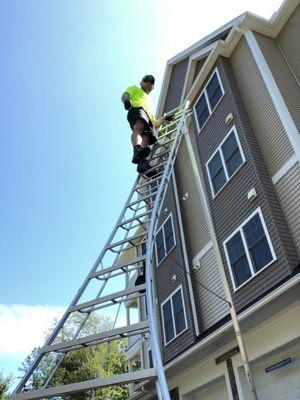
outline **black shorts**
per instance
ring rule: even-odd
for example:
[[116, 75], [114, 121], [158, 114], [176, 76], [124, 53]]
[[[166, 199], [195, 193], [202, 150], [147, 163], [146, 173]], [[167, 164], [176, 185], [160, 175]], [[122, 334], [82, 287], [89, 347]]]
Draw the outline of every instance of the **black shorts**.
[[149, 143], [150, 145], [154, 144], [157, 140], [155, 136], [155, 133], [152, 122], [149, 117], [145, 110], [141, 107], [132, 107], [128, 112], [127, 119], [130, 125], [130, 126], [132, 130], [135, 124], [138, 120], [142, 120], [144, 124], [144, 135], [148, 136], [149, 138]]

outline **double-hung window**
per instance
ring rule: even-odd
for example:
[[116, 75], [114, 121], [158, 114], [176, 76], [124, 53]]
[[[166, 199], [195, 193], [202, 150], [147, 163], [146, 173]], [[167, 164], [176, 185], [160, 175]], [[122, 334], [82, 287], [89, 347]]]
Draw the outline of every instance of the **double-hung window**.
[[251, 214], [244, 223], [225, 240], [224, 245], [227, 261], [229, 267], [232, 280], [235, 289], [237, 289], [264, 268], [271, 264], [276, 258], [276, 256], [271, 242], [260, 207], [255, 212]]
[[174, 228], [173, 223], [172, 214], [170, 214], [159, 229], [156, 234], [156, 254], [157, 264], [159, 264], [167, 255], [175, 245], [175, 241]]
[[182, 292], [182, 287], [179, 287], [175, 292], [162, 303], [161, 308], [162, 308], [163, 326], [165, 344], [167, 344], [180, 334], [187, 329], [187, 324]]
[[206, 166], [209, 178], [212, 193], [214, 197], [225, 184], [229, 180], [245, 161], [245, 157], [238, 137], [237, 132], [235, 127], [233, 127], [223, 140], [219, 146], [215, 151], [206, 164]]
[[219, 74], [217, 68], [213, 73], [211, 77], [205, 87], [201, 93], [199, 98], [195, 104], [194, 109], [197, 122], [200, 131], [216, 107], [223, 95], [224, 91]]

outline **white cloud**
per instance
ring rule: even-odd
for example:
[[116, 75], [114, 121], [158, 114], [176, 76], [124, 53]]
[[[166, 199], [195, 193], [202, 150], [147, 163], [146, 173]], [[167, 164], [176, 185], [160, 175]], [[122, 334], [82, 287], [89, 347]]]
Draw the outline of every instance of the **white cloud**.
[[65, 307], [57, 306], [49, 306], [39, 305], [35, 306], [23, 305], [11, 305], [9, 306], [0, 304], [0, 353], [5, 354], [8, 356], [21, 355], [26, 356], [35, 347], [43, 345], [46, 333], [52, 325], [54, 318], [60, 317], [65, 309]]

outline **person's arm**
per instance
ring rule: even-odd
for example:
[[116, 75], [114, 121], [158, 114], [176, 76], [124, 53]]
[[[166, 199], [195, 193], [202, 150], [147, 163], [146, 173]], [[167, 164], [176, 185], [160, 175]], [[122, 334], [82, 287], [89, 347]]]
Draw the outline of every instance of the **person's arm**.
[[165, 116], [163, 116], [158, 119], [153, 121], [153, 126], [156, 128], [160, 127], [165, 121], [166, 121]]
[[122, 95], [121, 99], [122, 103], [123, 101], [124, 107], [126, 110], [130, 110], [130, 109], [132, 106], [130, 99], [130, 95], [126, 92], [125, 91]]
[[171, 115], [166, 115], [161, 117], [158, 119], [154, 121], [153, 120], [153, 125], [156, 129], [157, 128], [163, 124], [163, 123], [172, 121], [173, 120], [175, 115], [173, 114], [169, 114]]

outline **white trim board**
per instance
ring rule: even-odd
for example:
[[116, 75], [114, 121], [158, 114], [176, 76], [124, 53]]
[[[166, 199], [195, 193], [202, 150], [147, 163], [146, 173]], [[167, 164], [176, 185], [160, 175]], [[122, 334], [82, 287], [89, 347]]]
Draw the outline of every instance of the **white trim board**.
[[195, 266], [198, 262], [213, 246], [213, 245], [212, 241], [209, 241], [196, 255], [193, 259], [192, 262], [193, 266]]
[[255, 60], [262, 77], [269, 93], [272, 99], [274, 105], [295, 153], [298, 160], [300, 160], [300, 136], [298, 132], [297, 128], [294, 122], [284, 101], [274, 78], [272, 74], [254, 35], [252, 31], [246, 30], [248, 31], [241, 31], [243, 32], [252, 54]]
[[272, 177], [272, 181], [273, 185], [276, 185], [281, 178], [290, 171], [291, 168], [299, 161], [295, 153]]

